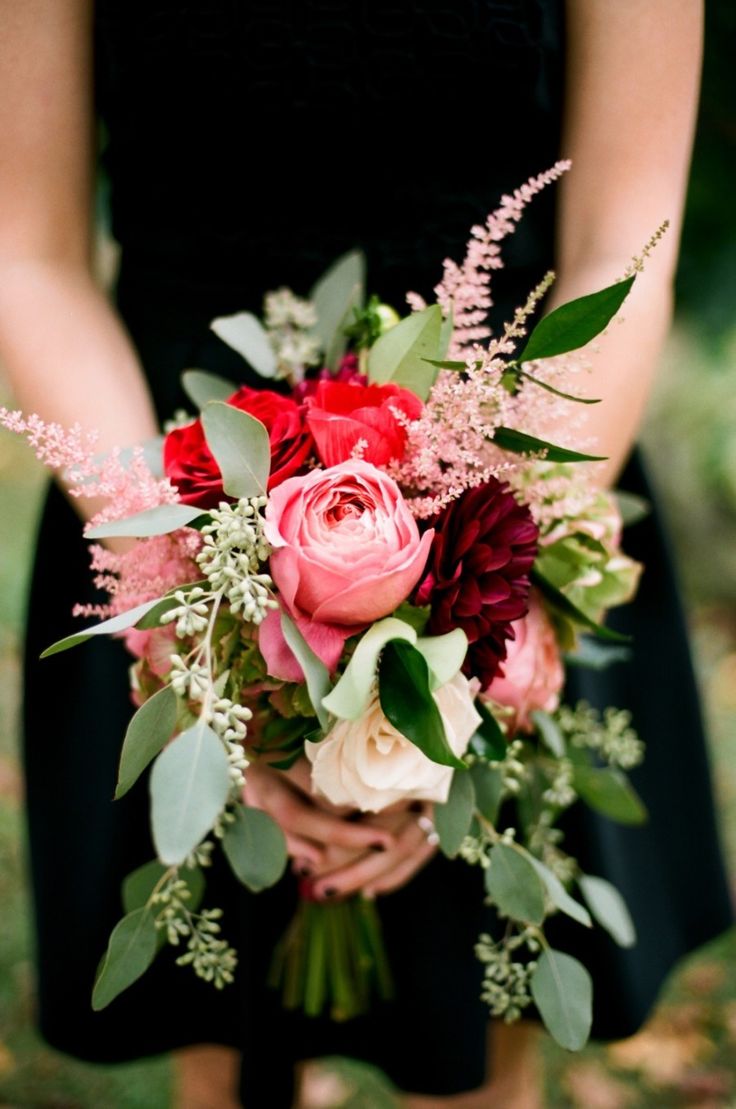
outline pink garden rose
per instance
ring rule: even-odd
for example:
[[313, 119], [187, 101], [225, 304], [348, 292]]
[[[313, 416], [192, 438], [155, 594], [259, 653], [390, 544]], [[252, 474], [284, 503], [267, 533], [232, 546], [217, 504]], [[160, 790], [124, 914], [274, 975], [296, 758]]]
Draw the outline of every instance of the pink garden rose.
[[345, 639], [392, 612], [410, 593], [422, 574], [434, 533], [430, 530], [421, 535], [395, 481], [369, 463], [357, 459], [287, 480], [271, 492], [265, 515], [265, 534], [273, 549], [269, 568], [284, 607], [296, 621], [308, 643], [330, 669], [335, 669]]
[[509, 722], [511, 735], [518, 731], [530, 732], [534, 727], [529, 715], [536, 710], [554, 711], [559, 703], [559, 694], [564, 681], [564, 671], [554, 630], [539, 599], [532, 593], [529, 611], [524, 618], [513, 623], [515, 638], [507, 641], [507, 656], [501, 671], [481, 695], [483, 700], [490, 700], [513, 710], [513, 719]]

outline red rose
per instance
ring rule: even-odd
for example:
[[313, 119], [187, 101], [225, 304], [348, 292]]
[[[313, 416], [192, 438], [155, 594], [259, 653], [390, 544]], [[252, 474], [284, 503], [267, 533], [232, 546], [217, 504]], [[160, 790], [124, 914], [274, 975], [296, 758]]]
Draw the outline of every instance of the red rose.
[[425, 576], [415, 593], [415, 604], [431, 606], [428, 634], [437, 635], [459, 627], [467, 633], [469, 647], [463, 669], [468, 676], [479, 677], [483, 689], [491, 683], [506, 655], [506, 641], [515, 637], [513, 622], [527, 614], [530, 585], [529, 575], [536, 556], [538, 530], [527, 507], [518, 503], [507, 485], [492, 477], [487, 483], [469, 490], [450, 504], [435, 523], [435, 533]]
[[[271, 391], [242, 387], [226, 401], [260, 420], [268, 431], [271, 449], [271, 470], [268, 485], [269, 490], [297, 472], [304, 466], [314, 446], [311, 435], [304, 421], [304, 410], [294, 400]], [[215, 507], [224, 496], [220, 471], [204, 437], [201, 421], [198, 419], [189, 424], [173, 430], [166, 436], [164, 444], [164, 467], [166, 474], [178, 490], [183, 503], [196, 505], [203, 508]]]
[[342, 382], [333, 380], [319, 382], [313, 396], [307, 400], [307, 421], [316, 444], [317, 454], [325, 466], [330, 467], [349, 460], [357, 444], [362, 441], [367, 444], [361, 456], [363, 460], [379, 467], [394, 459], [401, 458], [405, 450], [407, 430], [393, 413], [392, 409], [398, 409], [410, 419], [418, 419], [423, 406], [418, 397], [408, 390], [391, 383], [363, 385], [354, 381]]

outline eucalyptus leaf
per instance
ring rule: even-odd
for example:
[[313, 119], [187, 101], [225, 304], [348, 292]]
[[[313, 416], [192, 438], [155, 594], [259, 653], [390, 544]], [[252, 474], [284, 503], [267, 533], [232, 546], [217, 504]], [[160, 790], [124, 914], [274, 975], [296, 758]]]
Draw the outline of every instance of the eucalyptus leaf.
[[440, 343], [442, 327], [442, 312], [437, 304], [421, 311], [411, 314], [381, 336], [370, 350], [368, 358], [368, 374], [371, 381], [379, 383], [391, 382], [409, 389], [422, 399], [426, 400], [436, 377], [436, 370], [428, 360], [437, 356]]
[[453, 775], [448, 798], [445, 803], [434, 803], [434, 822], [441, 850], [449, 858], [455, 858], [463, 841], [469, 832], [475, 807], [475, 792], [472, 779], [468, 771], [456, 770]]
[[500, 448], [513, 453], [523, 454], [545, 452], [545, 460], [555, 462], [569, 462], [600, 461], [605, 460], [605, 456], [596, 456], [579, 452], [553, 444], [547, 441], [514, 429], [503, 427], [497, 427], [494, 432], [493, 443]]
[[652, 508], [651, 503], [645, 498], [623, 490], [615, 490], [614, 495], [622, 520], [623, 527], [630, 527], [651, 515]]
[[587, 635], [580, 635], [575, 650], [564, 654], [565, 664], [601, 671], [617, 663], [630, 661], [632, 652], [628, 647], [602, 643]]
[[482, 762], [476, 762], [471, 767], [469, 772], [473, 782], [476, 800], [476, 806], [481, 815], [493, 824], [496, 822], [505, 789], [501, 773], [492, 766]]
[[225, 806], [231, 787], [228, 759], [221, 741], [208, 725], [199, 721], [169, 744], [154, 763], [150, 779], [152, 832], [158, 858], [167, 865], [181, 865], [212, 828], [218, 816]]
[[343, 674], [330, 693], [322, 699], [323, 707], [340, 719], [357, 720], [363, 715], [369, 703], [374, 682], [380, 654], [390, 640], [404, 640], [412, 644], [416, 643], [417, 635], [413, 627], [406, 622], [394, 616], [377, 621], [361, 637]]
[[541, 319], [532, 332], [524, 349], [518, 357], [520, 363], [534, 361], [555, 356], [581, 348], [602, 332], [621, 307], [636, 278], [631, 276], [599, 291], [576, 299], [560, 306]]
[[121, 754], [115, 798], [119, 799], [129, 790], [152, 760], [162, 749], [171, 737], [176, 725], [178, 708], [176, 694], [168, 684], [143, 703], [133, 716], [126, 731]]
[[626, 825], [640, 825], [647, 821], [647, 812], [645, 806], [624, 774], [617, 769], [605, 767], [601, 768], [577, 763], [574, 767], [574, 788], [582, 799], [592, 808], [613, 820]]
[[43, 651], [40, 657], [45, 658], [56, 654], [82, 643], [95, 636], [117, 634], [137, 625], [140, 620], [155, 607], [161, 603], [161, 598], [146, 602], [118, 615], [59, 640]]
[[589, 973], [579, 961], [564, 953], [547, 947], [539, 958], [531, 979], [531, 993], [545, 1026], [557, 1043], [568, 1050], [577, 1051], [583, 1047], [588, 1039], [592, 1022], [592, 983]]
[[526, 855], [545, 885], [549, 897], [556, 908], [585, 927], [592, 928], [592, 920], [587, 910], [569, 894], [562, 883], [550, 868], [530, 854]]
[[508, 753], [508, 740], [498, 721], [490, 709], [481, 699], [477, 698], [475, 702], [475, 706], [481, 718], [481, 723], [471, 741], [471, 746], [475, 753], [490, 761], [502, 761]]
[[329, 723], [327, 712], [324, 706], [324, 700], [330, 689], [329, 673], [325, 665], [312, 650], [292, 619], [282, 609], [281, 616], [281, 627], [284, 638], [300, 665], [304, 674], [311, 703], [322, 728], [326, 729]]
[[85, 530], [85, 539], [96, 539], [114, 537], [131, 537], [140, 538], [168, 534], [186, 526], [204, 515], [201, 507], [176, 503], [157, 506], [123, 519], [115, 520]]
[[594, 633], [597, 638], [615, 643], [631, 643], [631, 636], [620, 633], [597, 623], [574, 605], [565, 594], [550, 582], [548, 578], [535, 567], [531, 572], [532, 581], [542, 595], [549, 604], [574, 623], [585, 627]]
[[[170, 869], [156, 860], [152, 860], [127, 875], [122, 884], [122, 899], [125, 912], [129, 913], [145, 905], [163, 876]], [[196, 911], [202, 900], [205, 888], [205, 879], [200, 867], [181, 867], [178, 872], [178, 878], [186, 883], [189, 893], [187, 904], [190, 911]], [[162, 931], [161, 938], [165, 940], [165, 935]]]
[[323, 350], [325, 364], [331, 368], [335, 367], [346, 347], [346, 338], [342, 330], [354, 308], [362, 308], [365, 285], [365, 257], [361, 251], [352, 251], [338, 258], [311, 290], [309, 298], [313, 303], [317, 316], [316, 332]]
[[440, 331], [440, 338], [438, 352], [439, 359], [445, 359], [452, 338], [454, 327], [454, 320], [452, 310], [450, 310], [449, 314], [443, 318]]
[[578, 880], [581, 892], [593, 916], [600, 925], [607, 930], [617, 944], [625, 948], [630, 948], [636, 944], [636, 930], [627, 906], [620, 892], [609, 881], [596, 876], [582, 875]]
[[284, 873], [288, 857], [285, 837], [279, 826], [265, 811], [239, 804], [234, 809], [234, 823], [229, 824], [222, 841], [224, 852], [236, 877], [253, 892], [259, 892], [274, 885]]
[[[264, 378], [274, 378], [277, 368], [277, 359], [268, 335], [260, 321], [250, 312], [240, 312], [229, 316], [219, 317], [211, 322], [210, 327], [220, 339], [237, 352]], [[227, 399], [225, 396], [211, 399]]]
[[442, 635], [422, 637], [416, 640], [416, 648], [423, 656], [429, 667], [430, 673], [430, 686], [433, 691], [444, 685], [455, 677], [460, 670], [467, 654], [468, 641], [466, 633], [460, 628], [456, 628]]
[[92, 1008], [96, 1011], [102, 1010], [146, 971], [155, 958], [158, 942], [153, 913], [148, 908], [139, 908], [122, 918], [111, 933], [109, 944], [93, 989]]
[[164, 597], [153, 603], [146, 613], [134, 624], [140, 630], [150, 630], [161, 626], [161, 618], [168, 611], [179, 606], [181, 602], [173, 595], [178, 592], [187, 593], [198, 586], [206, 589], [209, 583], [204, 579], [195, 582], [187, 583], [177, 587]]
[[248, 498], [265, 495], [270, 471], [271, 456], [268, 432], [261, 422], [246, 412], [219, 401], [213, 401], [206, 405], [201, 416], [205, 438], [222, 474], [224, 492], [235, 498]]
[[464, 769], [466, 764], [454, 754], [448, 742], [441, 714], [431, 693], [429, 669], [423, 655], [409, 642], [394, 639], [386, 644], [379, 665], [379, 694], [382, 711], [398, 731], [421, 750], [432, 761], [458, 769]]
[[539, 926], [545, 917], [544, 888], [542, 881], [527, 855], [517, 848], [504, 843], [498, 843], [490, 851], [490, 865], [485, 871], [485, 884], [487, 892], [500, 912], [512, 919]]
[[564, 758], [566, 753], [566, 745], [564, 736], [558, 724], [550, 714], [541, 710], [535, 710], [529, 715], [543, 741], [550, 751], [559, 759]]
[[203, 409], [208, 402], [214, 400], [226, 402], [237, 390], [238, 385], [220, 376], [206, 371], [195, 369], [188, 369], [182, 375], [182, 386], [185, 392], [199, 410]]

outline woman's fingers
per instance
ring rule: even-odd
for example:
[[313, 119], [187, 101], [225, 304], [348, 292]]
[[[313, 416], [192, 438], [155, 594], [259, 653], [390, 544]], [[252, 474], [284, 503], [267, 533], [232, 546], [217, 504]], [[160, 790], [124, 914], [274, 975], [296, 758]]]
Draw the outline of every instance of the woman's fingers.
[[436, 853], [437, 846], [425, 840], [413, 856], [404, 860], [391, 870], [385, 872], [378, 880], [367, 883], [363, 891], [363, 895], [368, 898], [389, 893], [404, 886]]
[[[409, 817], [396, 837], [394, 845], [379, 854], [364, 855], [346, 865], [342, 865], [319, 876], [312, 886], [313, 895], [318, 899], [343, 897], [362, 890], [379, 890], [384, 892], [393, 887], [391, 875], [406, 875], [401, 879], [396, 879], [395, 885], [401, 884], [426, 862], [434, 851], [434, 846], [428, 843], [425, 832], [414, 817]], [[330, 862], [328, 853], [324, 862]]]

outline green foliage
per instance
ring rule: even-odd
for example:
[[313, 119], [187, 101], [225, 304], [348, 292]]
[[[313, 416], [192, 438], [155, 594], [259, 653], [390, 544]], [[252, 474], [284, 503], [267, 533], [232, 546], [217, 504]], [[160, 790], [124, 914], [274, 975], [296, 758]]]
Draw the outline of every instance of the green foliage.
[[379, 697], [383, 712], [398, 731], [417, 746], [432, 761], [456, 768], [465, 768], [465, 763], [454, 754], [448, 742], [442, 717], [431, 693], [429, 668], [423, 655], [409, 642], [393, 640], [386, 644], [379, 666]]
[[[270, 378], [275, 376], [277, 365], [276, 356], [267, 333], [258, 318], [248, 312], [240, 312], [235, 314], [213, 320], [210, 326], [217, 336], [238, 353], [263, 377]], [[235, 390], [231, 389], [226, 396], [211, 397], [208, 399], [226, 400]], [[206, 389], [199, 384], [194, 387], [202, 396]]]
[[365, 284], [365, 258], [361, 251], [353, 251], [342, 256], [335, 262], [312, 288], [309, 298], [314, 305], [317, 316], [316, 332], [324, 353], [324, 363], [331, 368], [335, 368], [346, 348], [346, 337], [344, 330], [353, 310], [362, 306]]
[[528, 854], [518, 847], [498, 842], [490, 851], [490, 865], [485, 871], [485, 885], [488, 894], [500, 912], [512, 919], [539, 926], [545, 917], [544, 886]]
[[468, 771], [456, 770], [453, 775], [450, 791], [446, 803], [436, 803], [434, 809], [434, 820], [442, 852], [449, 858], [455, 858], [470, 828], [476, 803], [473, 779]]
[[484, 762], [478, 761], [472, 765], [469, 772], [473, 782], [477, 809], [484, 818], [495, 825], [504, 791], [503, 777], [498, 770]]
[[157, 952], [158, 940], [152, 908], [144, 907], [135, 910], [122, 918], [113, 931], [93, 989], [92, 1006], [96, 1012], [103, 1009], [143, 974], [153, 961]]
[[564, 736], [558, 724], [550, 714], [541, 710], [537, 710], [531, 713], [531, 719], [544, 743], [555, 757], [560, 759], [566, 755], [566, 745]]
[[636, 944], [636, 930], [627, 906], [620, 892], [608, 881], [599, 877], [587, 875], [581, 875], [578, 880], [579, 887], [591, 913], [598, 923], [607, 930], [617, 944], [625, 948], [630, 948]]
[[396, 617], [388, 617], [373, 624], [361, 637], [343, 674], [330, 693], [321, 700], [326, 709], [341, 719], [357, 720], [365, 711], [369, 702], [380, 654], [387, 643], [392, 640], [405, 640], [410, 643], [416, 643], [417, 636], [413, 626]]
[[505, 427], [497, 427], [494, 432], [493, 443], [502, 449], [519, 454], [527, 454], [545, 452], [545, 460], [552, 462], [570, 462], [599, 461], [604, 460], [604, 456], [596, 456], [579, 452], [553, 444], [547, 441], [525, 433], [518, 430]]
[[199, 410], [203, 409], [209, 401], [215, 400], [224, 402], [237, 391], [238, 385], [218, 375], [198, 369], [184, 370], [181, 380], [183, 390]]
[[266, 494], [271, 458], [268, 432], [261, 422], [246, 412], [219, 401], [211, 401], [204, 407], [201, 418], [206, 441], [221, 471], [225, 493], [236, 498], [251, 498]]
[[228, 760], [222, 743], [210, 727], [199, 721], [169, 744], [154, 763], [150, 781], [152, 832], [159, 860], [168, 865], [181, 865], [211, 829], [225, 806], [231, 785]]
[[136, 712], [128, 725], [122, 749], [115, 798], [119, 799], [128, 791], [151, 761], [156, 756], [171, 737], [176, 725], [177, 717], [177, 698], [171, 686], [167, 685], [143, 703]]
[[369, 352], [368, 371], [371, 380], [380, 383], [391, 381], [412, 391], [423, 400], [427, 399], [436, 376], [436, 370], [428, 360], [436, 357], [440, 344], [442, 328], [442, 315], [439, 306], [435, 305], [420, 312], [413, 313], [381, 336]]
[[[122, 884], [121, 894], [124, 911], [130, 913], [137, 909], [144, 907], [163, 877], [170, 869], [157, 860], [152, 860], [127, 875]], [[178, 872], [178, 878], [186, 883], [190, 896], [187, 905], [191, 912], [196, 911], [202, 900], [205, 888], [205, 877], [200, 867], [181, 867]]]
[[527, 857], [534, 867], [545, 886], [549, 899], [556, 908], [585, 927], [592, 927], [592, 920], [586, 909], [568, 893], [564, 886], [551, 869], [528, 853]]
[[161, 598], [146, 602], [118, 615], [66, 637], [58, 641], [43, 651], [40, 657], [46, 658], [85, 642], [92, 637], [99, 635], [109, 635], [119, 633], [139, 624], [145, 615], [162, 603]]
[[285, 837], [279, 825], [264, 811], [237, 803], [233, 811], [234, 821], [228, 825], [222, 843], [225, 854], [236, 877], [255, 894], [273, 885], [283, 876], [287, 861], [287, 851]]
[[471, 740], [471, 749], [483, 759], [494, 762], [501, 761], [506, 757], [508, 750], [508, 740], [498, 721], [489, 708], [481, 699], [476, 699], [475, 706], [481, 718], [481, 723]]
[[581, 348], [602, 332], [618, 311], [633, 285], [635, 277], [631, 276], [609, 287], [566, 303], [542, 318], [533, 330], [523, 350], [518, 357], [518, 362], [523, 363], [551, 357]]
[[131, 537], [140, 538], [168, 534], [181, 528], [192, 524], [205, 515], [200, 507], [178, 504], [159, 505], [123, 519], [111, 521], [86, 530], [84, 538], [93, 539], [113, 537]]
[[329, 674], [324, 664], [311, 649], [294, 622], [285, 611], [281, 611], [281, 628], [285, 639], [300, 665], [304, 674], [311, 703], [322, 728], [326, 729], [328, 725], [328, 716], [323, 704], [325, 698], [330, 689]]
[[635, 790], [623, 773], [618, 769], [606, 767], [600, 768], [580, 762], [574, 766], [574, 787], [582, 799], [592, 808], [613, 820], [626, 825], [639, 825], [647, 821], [647, 811]]
[[430, 605], [420, 606], [413, 605], [408, 602], [404, 602], [393, 612], [393, 617], [409, 625], [420, 636], [423, 634], [430, 616], [431, 610]]
[[579, 961], [564, 953], [548, 948], [541, 955], [531, 979], [531, 989], [533, 997], [547, 1030], [560, 1045], [570, 1051], [579, 1051], [587, 1042], [592, 1022], [592, 983], [589, 974]]
[[631, 643], [631, 637], [618, 632], [599, 624], [579, 608], [538, 569], [536, 564], [531, 573], [532, 582], [536, 586], [555, 615], [560, 616], [574, 625], [585, 627], [600, 639], [616, 643]]
[[466, 656], [468, 643], [466, 633], [460, 628], [456, 628], [442, 635], [421, 637], [417, 640], [415, 646], [427, 663], [430, 671], [430, 687], [433, 691], [438, 689], [454, 678], [460, 670]]

